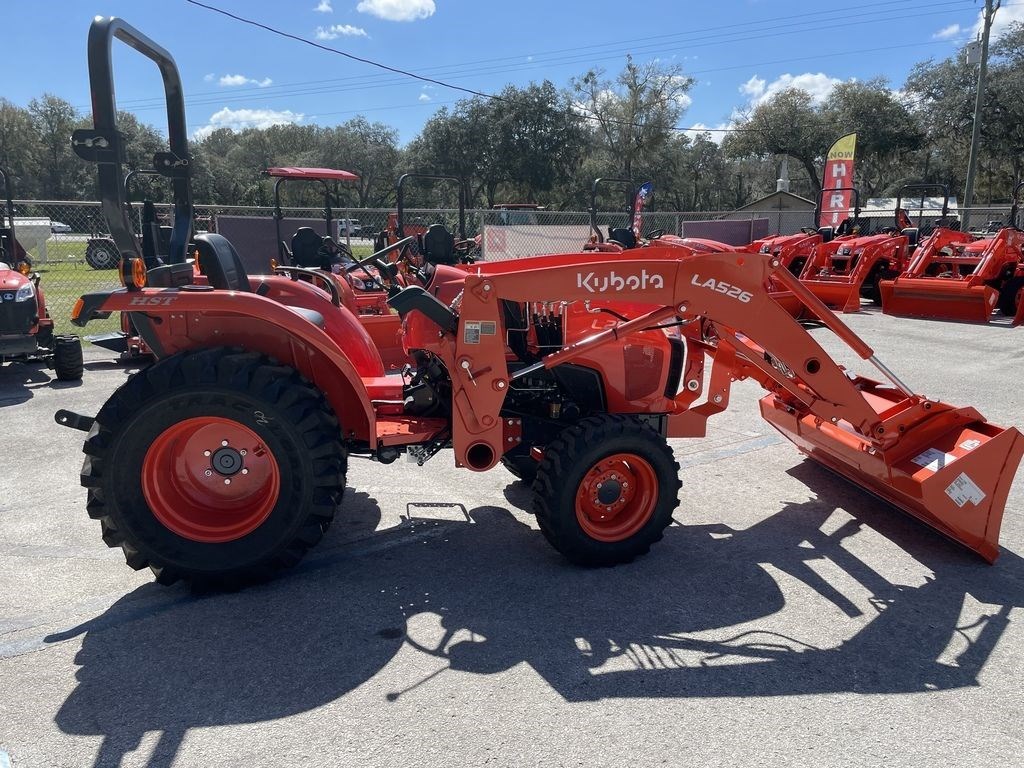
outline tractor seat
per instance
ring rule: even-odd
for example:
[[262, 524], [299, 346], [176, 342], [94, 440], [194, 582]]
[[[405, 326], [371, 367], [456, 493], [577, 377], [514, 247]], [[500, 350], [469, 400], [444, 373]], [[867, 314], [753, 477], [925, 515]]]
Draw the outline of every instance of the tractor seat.
[[620, 244], [626, 249], [628, 249], [636, 247], [636, 236], [632, 229], [622, 227], [609, 229], [609, 241], [614, 241]]
[[307, 268], [319, 268], [322, 262], [319, 253], [323, 238], [311, 227], [299, 227], [291, 239], [291, 250], [294, 265]]
[[443, 224], [432, 224], [423, 236], [423, 256], [428, 263], [435, 264], [453, 265], [457, 263], [454, 246], [454, 236], [447, 230]]
[[[244, 266], [235, 248], [224, 236], [217, 234], [203, 234], [195, 237], [194, 241], [199, 252], [199, 258], [202, 271], [207, 277], [211, 286], [216, 289], [244, 292], [252, 292]], [[314, 310], [287, 305], [282, 305], [322, 329], [326, 328], [323, 314]]]

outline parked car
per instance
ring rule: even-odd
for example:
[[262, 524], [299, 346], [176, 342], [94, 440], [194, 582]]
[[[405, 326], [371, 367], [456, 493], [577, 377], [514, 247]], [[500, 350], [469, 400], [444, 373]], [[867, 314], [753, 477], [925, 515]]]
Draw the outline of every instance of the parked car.
[[352, 238], [360, 236], [362, 228], [359, 219], [338, 219], [338, 238], [344, 238], [348, 237]]
[[59, 221], [51, 221], [51, 233], [69, 233], [73, 231], [71, 226]]

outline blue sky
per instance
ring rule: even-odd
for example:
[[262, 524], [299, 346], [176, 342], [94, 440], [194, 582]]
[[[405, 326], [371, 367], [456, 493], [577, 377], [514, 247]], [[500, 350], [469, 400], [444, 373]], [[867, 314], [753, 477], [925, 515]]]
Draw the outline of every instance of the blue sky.
[[[716, 2], [649, 0], [645, 3], [464, 0], [203, 0], [209, 4], [327, 46], [470, 89], [494, 93], [507, 84], [524, 85], [547, 78], [560, 87], [593, 66], [615, 75], [630, 52], [638, 62], [656, 59], [679, 64], [696, 79], [688, 109], [678, 127], [727, 127], [736, 110], [750, 107], [785, 85], [799, 85], [823, 99], [839, 81], [884, 76], [897, 88], [916, 61], [949, 56], [974, 33], [982, 0], [866, 0], [858, 3], [792, 0], [720, 0]], [[96, 14], [120, 16], [171, 51], [182, 73], [191, 132], [226, 126], [238, 128], [284, 122], [335, 124], [359, 115], [397, 127], [402, 144], [414, 137], [434, 111], [468, 95], [391, 73], [249, 26], [179, 0], [9, 0], [3, 97], [21, 105], [48, 91], [87, 111], [89, 100], [84, 48], [89, 21]], [[161, 88], [156, 69], [120, 43], [115, 48], [118, 105], [161, 129]], [[997, 14], [996, 33], [1011, 20], [1024, 20], [1024, 0], [1009, 0]]]

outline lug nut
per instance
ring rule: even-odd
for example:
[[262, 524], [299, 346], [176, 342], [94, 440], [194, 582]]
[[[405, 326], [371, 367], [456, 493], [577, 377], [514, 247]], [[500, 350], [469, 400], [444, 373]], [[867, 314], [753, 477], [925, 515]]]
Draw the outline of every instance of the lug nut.
[[228, 440], [227, 441], [226, 439], [221, 442], [222, 447], [226, 447], [229, 445]]
[[208, 469], [204, 471], [204, 475], [207, 477], [209, 477], [213, 475], [212, 470]]
[[241, 470], [241, 474], [245, 475], [249, 473], [249, 471], [246, 467]]
[[208, 457], [211, 455], [211, 451], [207, 450], [205, 450], [203, 454], [205, 456], [203, 457]]
[[242, 456], [246, 456], [247, 455], [247, 451], [245, 449], [241, 449], [240, 451], [240, 455]]
[[229, 485], [231, 484], [231, 480], [229, 478], [225, 478], [224, 483], [225, 485]]

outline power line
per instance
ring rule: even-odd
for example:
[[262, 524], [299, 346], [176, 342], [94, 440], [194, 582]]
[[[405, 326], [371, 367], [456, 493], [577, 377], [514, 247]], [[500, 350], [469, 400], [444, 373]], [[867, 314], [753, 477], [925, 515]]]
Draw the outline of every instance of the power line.
[[[197, 0], [186, 0], [186, 2], [234, 20], [303, 44], [384, 70], [387, 72], [482, 98], [508, 103], [513, 101], [500, 96], [398, 68], [346, 52], [282, 30]], [[728, 28], [729, 32], [718, 35], [719, 38], [738, 35], [737, 27], [758, 25], [758, 29], [766, 34], [752, 36], [744, 33], [741, 39], [746, 40], [779, 36], [778, 30], [796, 27], [788, 35], [806, 31], [809, 17], [819, 17], [843, 12], [839, 9], [805, 14], [801, 21], [797, 22], [766, 27], [762, 21], [758, 20], [731, 25], [692, 30], [686, 33], [673, 33], [639, 39], [646, 41], [653, 39], [682, 38], [699, 35], [702, 42], [690, 47], [700, 47], [711, 45], [720, 45], [722, 41], [712, 42], [707, 39], [706, 33]], [[721, 68], [702, 70], [690, 74], [700, 74], [818, 58], [858, 54], [901, 48], [917, 47], [933, 43], [914, 43], [897, 46], [887, 46], [871, 49], [860, 49], [848, 52], [840, 52], [780, 60], [758, 64], [735, 65]], [[305, 95], [328, 92], [339, 92], [401, 84], [402, 80], [380, 81], [367, 85], [364, 77], [361, 85], [349, 88], [333, 89], [311, 89], [305, 92], [296, 93], [293, 86], [276, 86], [280, 88], [291, 87], [290, 95]], [[889, 1], [862, 5], [860, 9], [898, 6], [903, 10], [927, 9], [932, 12], [927, 15], [936, 15], [935, 10], [936, 5], [956, 5], [958, 0], [949, 0], [945, 2], [909, 7], [904, 3]], [[761, 129], [748, 127], [714, 128], [704, 128], [698, 129], [673, 127], [669, 129], [678, 132], [719, 132], [723, 133], [744, 132], [760, 132]], [[250, 100], [254, 97], [240, 96], [236, 93], [229, 97], [192, 102], [190, 106]], [[840, 17], [846, 27], [869, 22], [850, 22], [851, 18], [875, 15], [871, 13], [864, 13], [851, 15], [847, 12]], [[453, 70], [450, 74], [462, 74], [461, 67], [468, 66], [464, 64], [445, 67], [433, 68], [440, 71]], [[532, 67], [549, 66], [553, 63], [565, 63], [565, 60], [548, 60], [534, 63]], [[350, 81], [355, 78], [342, 78], [334, 80], [309, 81], [310, 85], [331, 82], [341, 82]], [[640, 127], [633, 123], [605, 118], [604, 122], [613, 124]], [[547, 53], [559, 53], [565, 51], [573, 51], [575, 55], [567, 58], [570, 62], [579, 56], [579, 49], [561, 49]], [[584, 113], [579, 115], [583, 119], [601, 122], [601, 117]], [[887, 17], [888, 21], [911, 17], [916, 18], [922, 14], [910, 14], [909, 16]], [[580, 49], [595, 48], [606, 50], [606, 46], [596, 44], [588, 46], [581, 46]], [[413, 104], [379, 108], [384, 109], [407, 108], [419, 105]], [[507, 57], [480, 61], [482, 62], [510, 60], [519, 57]], [[277, 98], [279, 94], [264, 94], [259, 100]], [[146, 111], [149, 107], [136, 107], [137, 111]], [[511, 70], [516, 71], [526, 67], [515, 67]], [[473, 73], [481, 74], [481, 70], [477, 69]], [[260, 122], [256, 119], [244, 122]], [[320, 113], [326, 115], [343, 113]], [[823, 21], [831, 21], [836, 19], [823, 19]]]
[[[735, 25], [705, 28], [682, 33], [676, 33], [620, 42], [620, 47], [612, 48], [605, 44], [597, 44], [571, 49], [561, 49], [530, 55], [538, 57], [569, 51], [573, 52], [574, 56], [557, 59], [542, 59], [515, 66], [482, 68], [477, 65], [491, 62], [522, 61], [525, 55], [480, 60], [473, 62], [422, 69], [438, 77], [447, 76], [493, 74], [534, 69], [555, 64], [567, 64], [585, 61], [600, 61], [614, 59], [626, 53], [664, 53], [667, 49], [644, 50], [644, 47], [621, 47], [622, 43], [648, 42], [652, 39], [676, 37], [693, 38], [699, 42], [691, 44], [689, 48], [698, 48], [730, 42], [780, 37], [779, 29], [796, 27], [788, 34], [798, 34], [819, 28], [820, 24], [834, 20], [830, 19], [810, 23], [808, 17], [839, 13], [845, 27], [874, 22], [874, 13], [851, 14], [847, 11], [833, 9], [806, 14], [797, 21], [766, 28], [761, 21], [742, 22]], [[376, 89], [404, 83], [404, 78], [383, 80], [378, 76], [369, 80], [364, 76], [307, 81], [256, 88], [234, 89], [228, 97], [223, 96], [221, 91], [207, 91], [193, 94], [193, 103], [214, 103], [219, 101], [264, 100], [278, 97], [278, 91], [288, 89], [288, 95], [306, 95]], [[268, 26], [193, 0], [185, 0], [194, 4], [293, 39], [307, 43], [321, 49], [352, 58], [350, 54]], [[911, 6], [890, 1], [870, 4], [861, 8], [899, 5], [901, 11], [931, 10], [933, 16], [936, 5], [960, 5], [964, 0], [955, 0]], [[330, 83], [347, 83], [358, 82], [357, 87], [327, 88], [311, 88], [295, 91], [295, 87], [314, 86]], [[162, 106], [162, 99], [147, 99], [124, 100], [123, 105], [135, 104], [140, 110], [143, 103], [157, 107]], [[728, 36], [734, 40], [709, 40], [705, 33], [721, 29], [730, 30], [719, 37]], [[947, 40], [871, 49], [876, 51], [920, 45], [947, 44]], [[423, 74], [409, 73], [399, 70], [404, 76], [435, 83], [444, 82], [433, 78], [426, 78]], [[738, 31], [737, 27], [757, 25], [763, 34], [753, 35]], [[597, 58], [579, 51], [596, 48], [610, 53]], [[764, 64], [748, 64], [726, 68], [699, 70], [698, 73], [722, 71]], [[919, 12], [887, 17], [889, 21], [920, 17]], [[386, 68], [391, 73], [395, 69], [355, 56], [357, 60]], [[798, 59], [784, 60], [769, 63], [814, 59], [815, 55]], [[832, 57], [846, 53], [822, 53], [819, 57]], [[212, 100], [196, 101], [194, 97], [215, 96]], [[865, 48], [847, 52], [851, 55], [865, 52]], [[869, 21], [851, 21], [865, 16], [871, 17]], [[445, 83], [450, 87], [462, 88], [450, 83]], [[477, 96], [480, 92], [468, 88]]]

